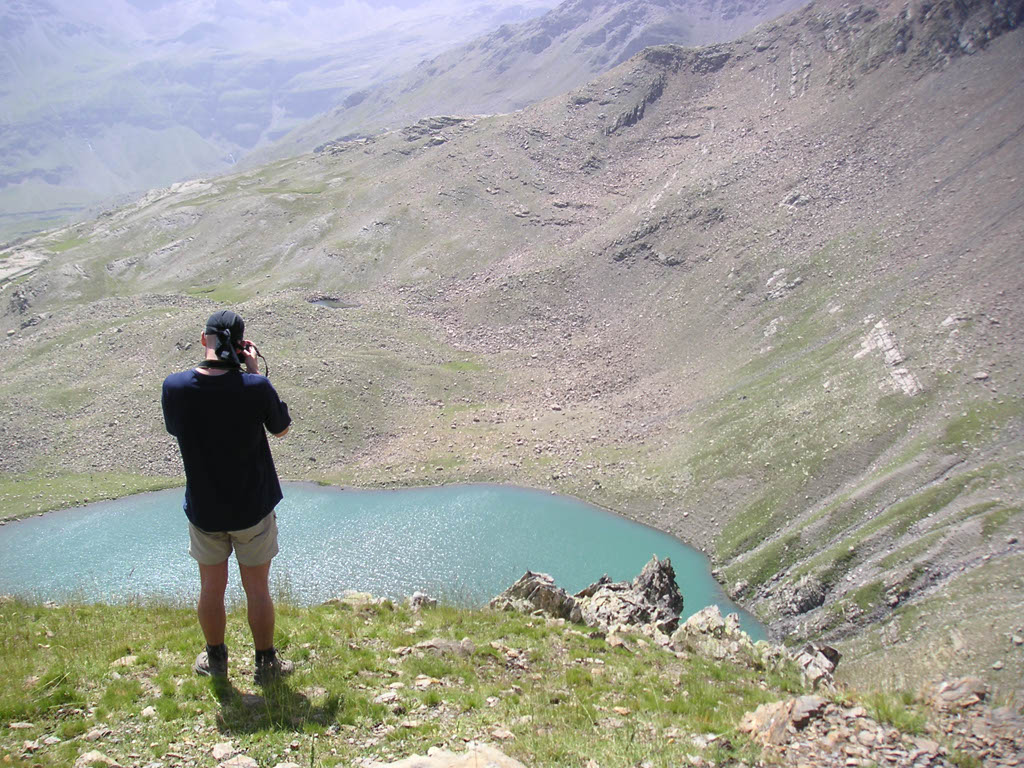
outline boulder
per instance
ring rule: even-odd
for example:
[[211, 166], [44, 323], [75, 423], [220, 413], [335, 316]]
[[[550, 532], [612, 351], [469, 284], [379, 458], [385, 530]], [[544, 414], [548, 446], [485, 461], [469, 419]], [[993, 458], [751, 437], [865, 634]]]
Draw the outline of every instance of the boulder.
[[761, 705], [755, 710], [744, 715], [739, 726], [739, 731], [748, 733], [765, 745], [776, 746], [786, 743], [793, 731], [805, 728], [811, 721], [822, 717], [828, 705], [828, 700], [817, 696], [802, 696], [796, 698]]
[[806, 644], [801, 650], [794, 654], [793, 658], [803, 671], [805, 681], [815, 689], [821, 687], [828, 688], [832, 686], [834, 671], [843, 655], [838, 650], [826, 645], [812, 642]]
[[458, 754], [442, 749], [431, 747], [426, 757], [416, 756], [403, 759], [393, 763], [371, 763], [369, 768], [526, 768], [522, 763], [506, 755], [498, 749], [487, 745], [470, 743], [464, 753]]
[[718, 660], [729, 659], [735, 662], [751, 664], [760, 668], [771, 666], [779, 662], [768, 652], [769, 646], [765, 643], [754, 644], [748, 635], [740, 629], [739, 616], [734, 613], [723, 618], [716, 604], [703, 609], [692, 616], [671, 635], [670, 646], [675, 652], [693, 652]]
[[437, 600], [420, 591], [415, 591], [408, 599], [408, 604], [415, 612], [426, 608], [432, 608], [437, 606]]
[[96, 766], [104, 765], [110, 768], [121, 768], [119, 763], [115, 760], [96, 750], [92, 750], [81, 754], [76, 760], [74, 764], [74, 768], [93, 768]]
[[527, 571], [516, 583], [490, 601], [489, 605], [492, 609], [521, 612], [531, 614], [538, 612], [555, 617], [575, 622], [581, 622], [580, 609], [576, 599], [568, 595], [565, 590], [557, 586], [550, 575]]
[[414, 651], [428, 651], [440, 655], [447, 655], [470, 656], [475, 652], [475, 645], [468, 637], [458, 641], [442, 638], [434, 638], [417, 643], [412, 649]]
[[676, 628], [683, 605], [683, 597], [676, 582], [674, 570], [669, 559], [659, 560], [655, 555], [632, 582], [612, 582], [607, 575], [576, 594], [583, 620], [586, 624], [609, 631], [618, 626], [635, 626], [654, 625], [660, 632], [669, 633]]
[[822, 605], [826, 596], [826, 590], [820, 579], [811, 574], [807, 574], [794, 584], [788, 584], [781, 587], [779, 591], [779, 611], [785, 615], [798, 615], [806, 613]]
[[933, 707], [942, 711], [948, 711], [968, 708], [984, 700], [988, 694], [988, 687], [983, 681], [976, 677], [964, 677], [959, 679], [943, 681], [936, 687], [931, 698]]

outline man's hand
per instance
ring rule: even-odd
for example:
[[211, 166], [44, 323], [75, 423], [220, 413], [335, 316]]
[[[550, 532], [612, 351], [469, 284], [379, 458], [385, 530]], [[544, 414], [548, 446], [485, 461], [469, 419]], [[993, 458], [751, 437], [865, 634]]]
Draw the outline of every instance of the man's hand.
[[259, 374], [259, 369], [258, 362], [255, 353], [255, 348], [251, 341], [246, 339], [244, 340], [242, 349], [239, 355], [249, 373]]

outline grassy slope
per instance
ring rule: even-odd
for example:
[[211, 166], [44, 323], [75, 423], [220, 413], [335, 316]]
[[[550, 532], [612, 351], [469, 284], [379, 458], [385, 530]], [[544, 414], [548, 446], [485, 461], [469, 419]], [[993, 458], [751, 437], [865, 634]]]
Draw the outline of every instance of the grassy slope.
[[[277, 647], [298, 664], [295, 676], [263, 694], [252, 685], [252, 663], [243, 618], [234, 612], [229, 619], [230, 683], [223, 685], [194, 677], [190, 665], [201, 641], [191, 611], [170, 606], [41, 606], [9, 601], [0, 605], [0, 675], [7, 683], [0, 692], [0, 722], [30, 722], [26, 730], [0, 730], [0, 752], [6, 765], [66, 766], [87, 749], [98, 749], [125, 764], [163, 759], [169, 753], [204, 762], [215, 743], [229, 741], [263, 765], [287, 760], [318, 766], [350, 765], [359, 757], [385, 759], [421, 753], [440, 743], [460, 752], [465, 740], [496, 741], [508, 753], [533, 766], [581, 765], [591, 758], [602, 765], [677, 765], [690, 754], [718, 760], [752, 755], [756, 749], [735, 729], [743, 712], [801, 689], [795, 670], [784, 673], [762, 671], [694, 656], [683, 659], [631, 639], [620, 649], [559, 623], [517, 615], [443, 607], [418, 613], [388, 604], [361, 608], [338, 605], [279, 610]], [[401, 649], [435, 637], [457, 642], [469, 637], [471, 653], [404, 653]], [[42, 741], [49, 736], [61, 740], [30, 754], [23, 753], [23, 741]], [[111, 731], [93, 744], [82, 738], [95, 729]], [[696, 746], [693, 736], [720, 736]], [[393, 702], [374, 701], [392, 691]], [[506, 741], [491, 734], [507, 729]]]

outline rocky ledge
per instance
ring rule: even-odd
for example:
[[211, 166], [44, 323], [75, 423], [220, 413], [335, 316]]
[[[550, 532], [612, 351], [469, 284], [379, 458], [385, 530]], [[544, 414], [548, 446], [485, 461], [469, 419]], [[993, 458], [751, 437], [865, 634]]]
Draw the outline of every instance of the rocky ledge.
[[1024, 719], [1007, 708], [992, 709], [983, 704], [988, 694], [986, 686], [976, 678], [944, 682], [937, 686], [930, 701], [931, 710], [926, 735], [910, 735], [872, 719], [862, 706], [847, 707], [819, 696], [804, 696], [763, 705], [745, 716], [739, 728], [761, 743], [770, 759], [805, 766], [889, 766], [896, 768], [918, 768], [975, 765], [997, 768], [1024, 765]]
[[979, 678], [967, 678], [939, 683], [931, 693], [925, 735], [909, 734], [871, 718], [863, 706], [843, 706], [843, 693], [835, 687], [833, 674], [841, 655], [833, 648], [811, 642], [797, 650], [761, 641], [754, 642], [742, 631], [736, 613], [723, 618], [717, 606], [708, 606], [679, 624], [683, 602], [670, 561], [654, 557], [634, 581], [613, 583], [606, 577], [571, 596], [547, 574], [529, 572], [489, 603], [492, 608], [525, 612], [588, 625], [604, 635], [609, 645], [624, 645], [626, 635], [642, 635], [677, 656], [691, 653], [765, 669], [794, 664], [801, 669], [806, 685], [829, 696], [807, 695], [763, 705], [745, 715], [739, 727], [764, 747], [766, 763], [818, 768], [833, 767], [943, 768], [968, 765], [998, 768], [1024, 766], [1024, 718], [1007, 707], [993, 709], [987, 705], [988, 689]]
[[665, 649], [678, 654], [695, 653], [720, 660], [727, 659], [759, 669], [776, 668], [792, 662], [801, 669], [806, 683], [813, 688], [833, 689], [833, 672], [841, 657], [838, 650], [811, 642], [797, 651], [763, 641], [754, 642], [741, 628], [738, 615], [732, 613], [723, 618], [717, 606], [708, 606], [690, 617], [681, 626], [679, 622], [684, 603], [670, 560], [653, 557], [632, 582], [613, 582], [606, 576], [572, 596], [556, 585], [551, 575], [529, 571], [514, 584], [491, 601], [490, 608], [536, 614], [588, 625], [603, 633], [610, 645], [622, 644], [624, 635], [637, 634], [647, 637]]

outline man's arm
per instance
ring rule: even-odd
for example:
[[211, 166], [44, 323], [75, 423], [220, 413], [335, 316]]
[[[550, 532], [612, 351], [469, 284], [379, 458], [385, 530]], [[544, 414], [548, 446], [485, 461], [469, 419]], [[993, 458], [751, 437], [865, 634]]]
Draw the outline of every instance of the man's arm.
[[278, 438], [283, 437], [289, 430], [292, 420], [286, 404], [279, 397], [273, 386], [268, 380], [264, 379], [266, 396], [263, 423], [268, 432]]
[[163, 384], [162, 391], [161, 402], [166, 431], [174, 436], [176, 434], [173, 422], [174, 420], [171, 412], [173, 409], [169, 392], [168, 383], [166, 379]]

